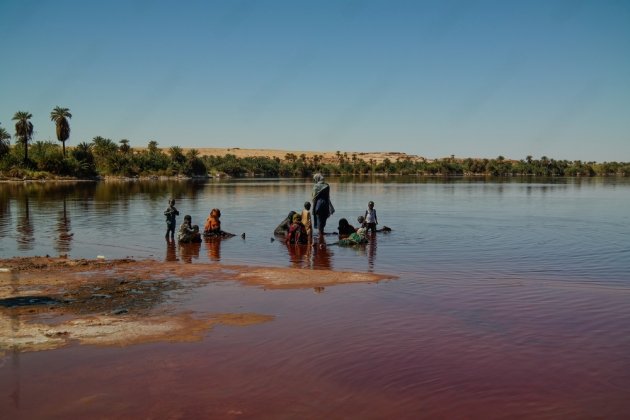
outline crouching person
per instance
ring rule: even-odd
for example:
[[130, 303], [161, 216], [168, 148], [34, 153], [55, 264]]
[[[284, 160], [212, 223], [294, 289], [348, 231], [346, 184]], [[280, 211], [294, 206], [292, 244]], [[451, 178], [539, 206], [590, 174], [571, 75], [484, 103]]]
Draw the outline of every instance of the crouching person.
[[292, 223], [286, 236], [286, 244], [308, 244], [308, 235], [305, 226], [301, 223], [302, 217], [300, 214], [295, 213], [292, 218]]
[[195, 243], [202, 242], [200, 233], [198, 225], [192, 225], [191, 216], [187, 214], [184, 218], [184, 222], [182, 223], [178, 232], [177, 238], [179, 243]]
[[367, 229], [363, 227], [354, 232], [350, 234], [347, 238], [340, 239], [338, 243], [339, 246], [357, 246], [366, 245], [369, 241], [366, 235]]

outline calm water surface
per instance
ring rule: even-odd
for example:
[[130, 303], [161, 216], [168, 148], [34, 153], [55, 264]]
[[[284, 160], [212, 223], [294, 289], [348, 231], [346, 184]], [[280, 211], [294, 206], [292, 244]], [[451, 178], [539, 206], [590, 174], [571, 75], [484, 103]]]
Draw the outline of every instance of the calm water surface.
[[[295, 252], [273, 238], [272, 231], [290, 210], [298, 210], [310, 196], [310, 180], [246, 180], [193, 183], [161, 182], [54, 184], [0, 184], [0, 256], [67, 255], [74, 258], [125, 257], [251, 265], [286, 266], [394, 274], [398, 279], [375, 284], [339, 285], [315, 294], [312, 289], [270, 290], [225, 281], [212, 283], [176, 299], [177, 304], [196, 312], [252, 312], [274, 315], [274, 321], [252, 327], [215, 327], [200, 343], [139, 345], [123, 348], [76, 346], [54, 351], [8, 355], [0, 361], [0, 413], [10, 413], [8, 418], [145, 417], [153, 418], [236, 417], [277, 418], [559, 418], [625, 418], [630, 410], [630, 181], [622, 179], [484, 180], [374, 179], [368, 182], [340, 179], [330, 180], [336, 213], [328, 223], [332, 232], [341, 216], [353, 222], [373, 199], [381, 223], [394, 229], [390, 234], [379, 234], [365, 249], [330, 248]], [[223, 230], [247, 235], [187, 248], [166, 243], [163, 212], [169, 197], [175, 197], [181, 220], [189, 213], [200, 226], [212, 207], [221, 208]]]

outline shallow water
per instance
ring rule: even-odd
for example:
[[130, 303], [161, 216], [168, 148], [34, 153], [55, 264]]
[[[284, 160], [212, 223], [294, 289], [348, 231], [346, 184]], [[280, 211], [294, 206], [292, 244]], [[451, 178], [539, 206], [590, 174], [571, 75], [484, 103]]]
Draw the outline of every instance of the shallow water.
[[[396, 275], [399, 279], [372, 284], [341, 285], [318, 290], [272, 290], [226, 281], [208, 283], [190, 293], [173, 295], [169, 303], [196, 312], [254, 312], [275, 316], [274, 321], [249, 327], [214, 327], [200, 343], [150, 344], [119, 348], [76, 346], [48, 352], [7, 354], [0, 362], [0, 411], [11, 417], [104, 417], [423, 418], [622, 417], [630, 411], [630, 210], [630, 181], [622, 179], [489, 180], [377, 178], [365, 182], [349, 179], [331, 179], [332, 199], [337, 211], [329, 223], [331, 232], [341, 216], [354, 222], [369, 200], [375, 201], [380, 223], [394, 229], [390, 234], [378, 234], [366, 249], [330, 248], [293, 252], [279, 241], [271, 241], [273, 229], [291, 209], [298, 210], [310, 194], [310, 180], [246, 180], [193, 183], [162, 182], [0, 185], [0, 256], [62, 254], [77, 258], [134, 256], [194, 263], [211, 262], [377, 272]], [[163, 211], [172, 195], [181, 216], [188, 214], [200, 225], [212, 207], [221, 208], [223, 230], [246, 235], [185, 248], [166, 244]]]

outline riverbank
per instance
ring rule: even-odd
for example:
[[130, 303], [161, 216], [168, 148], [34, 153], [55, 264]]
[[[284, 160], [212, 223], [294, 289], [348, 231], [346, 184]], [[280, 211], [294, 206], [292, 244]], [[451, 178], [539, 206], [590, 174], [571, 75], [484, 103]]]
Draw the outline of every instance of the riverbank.
[[45, 350], [63, 347], [73, 343], [109, 346], [122, 346], [159, 341], [180, 342], [201, 340], [208, 331], [217, 325], [244, 326], [272, 321], [274, 317], [268, 314], [232, 312], [228, 313], [192, 313], [179, 308], [172, 297], [186, 295], [209, 282], [236, 281], [244, 285], [272, 289], [291, 289], [310, 288], [319, 293], [326, 287], [350, 283], [376, 282], [395, 277], [379, 274], [272, 267], [228, 266], [217, 264], [187, 264], [129, 259], [107, 260], [69, 259], [61, 257], [17, 257], [0, 260], [0, 354], [12, 350], [23, 352]]
[[[602, 163], [560, 160], [543, 157], [537, 160], [529, 156], [524, 160], [505, 159], [502, 155], [495, 158], [459, 158], [454, 156], [432, 159], [400, 152], [349, 152], [345, 151], [325, 152], [267, 149], [217, 148], [188, 148], [172, 147], [168, 149], [161, 149], [154, 146], [122, 150], [112, 143], [110, 149], [102, 150], [89, 145], [85, 151], [69, 148], [69, 156], [53, 160], [42, 153], [25, 165], [17, 154], [6, 157], [0, 164], [0, 180], [21, 181], [53, 180], [73, 178], [99, 180], [113, 177], [119, 179], [181, 179], [233, 177], [304, 178], [318, 172], [328, 175], [350, 176], [401, 175], [432, 176], [494, 176], [498, 177], [519, 176], [563, 177], [630, 176], [630, 163], [618, 162], [606, 162]], [[48, 148], [56, 150], [57, 144], [46, 144]]]

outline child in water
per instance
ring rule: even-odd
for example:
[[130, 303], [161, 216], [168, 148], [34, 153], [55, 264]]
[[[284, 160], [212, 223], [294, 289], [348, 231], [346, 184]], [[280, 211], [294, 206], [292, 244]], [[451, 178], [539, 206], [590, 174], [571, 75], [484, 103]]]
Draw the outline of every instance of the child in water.
[[201, 236], [200, 234], [198, 225], [192, 225], [192, 220], [190, 215], [184, 215], [184, 221], [180, 227], [178, 234], [178, 243], [193, 243], [202, 242]]
[[[367, 231], [367, 225], [366, 220], [364, 216], [358, 216], [357, 220], [359, 224], [360, 228], [362, 228]], [[386, 226], [384, 226], [380, 229], [376, 229], [373, 231], [378, 232], [390, 232], [392, 229]]]
[[376, 211], [374, 208], [374, 203], [373, 201], [369, 201], [368, 206], [368, 208], [365, 213], [365, 228], [366, 226], [368, 233], [371, 229], [372, 232], [376, 232], [376, 226], [378, 223], [377, 218]]
[[286, 239], [286, 244], [308, 244], [308, 237], [304, 226], [301, 221], [301, 215], [297, 213], [293, 215], [292, 223], [287, 234]]
[[305, 228], [308, 239], [310, 242], [312, 239], [312, 228], [310, 208], [311, 208], [311, 204], [308, 200], [304, 204], [304, 208], [302, 211], [301, 217], [301, 221]]
[[205, 223], [204, 228], [204, 236], [210, 236], [214, 235], [215, 236], [220, 235], [221, 231], [221, 224], [220, 220], [221, 214], [220, 210], [214, 207], [211, 211]]
[[168, 203], [169, 205], [165, 211], [164, 214], [166, 217], [167, 230], [165, 236], [167, 239], [170, 231], [171, 240], [173, 239], [175, 230], [176, 222], [176, 216], [179, 215], [179, 211], [174, 207], [175, 203], [175, 200], [171, 198]]

